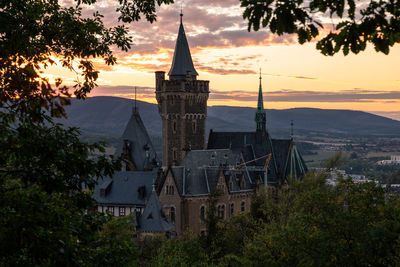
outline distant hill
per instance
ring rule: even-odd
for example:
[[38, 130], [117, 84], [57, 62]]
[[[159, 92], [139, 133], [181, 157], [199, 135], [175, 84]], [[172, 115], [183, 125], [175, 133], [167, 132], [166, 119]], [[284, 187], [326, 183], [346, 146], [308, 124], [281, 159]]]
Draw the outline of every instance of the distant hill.
[[[267, 127], [272, 135], [277, 138], [287, 138], [290, 133], [290, 120], [294, 121], [295, 133], [303, 135], [314, 133], [324, 133], [332, 135], [348, 136], [391, 136], [400, 137], [400, 121], [360, 111], [316, 109], [310, 108], [295, 108], [283, 110], [267, 110]], [[67, 107], [68, 120], [61, 120], [65, 124], [78, 127], [88, 134], [107, 135], [117, 137], [121, 136], [133, 108], [133, 101], [128, 99], [104, 96], [87, 98], [84, 102], [73, 98], [72, 105]], [[218, 131], [251, 131], [255, 129], [254, 118], [255, 109], [246, 107], [213, 106], [208, 108], [207, 132], [211, 129]], [[152, 136], [161, 136], [161, 120], [158, 114], [157, 105], [138, 101], [136, 102], [145, 125]]]

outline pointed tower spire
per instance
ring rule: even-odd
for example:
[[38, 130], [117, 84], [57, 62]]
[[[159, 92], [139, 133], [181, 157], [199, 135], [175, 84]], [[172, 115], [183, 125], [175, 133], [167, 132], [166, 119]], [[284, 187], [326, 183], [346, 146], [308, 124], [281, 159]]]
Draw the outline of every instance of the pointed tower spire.
[[261, 67], [260, 70], [260, 74], [259, 81], [260, 79], [259, 87], [258, 102], [257, 106], [257, 110], [264, 110], [263, 102], [262, 87], [262, 82]]
[[177, 39], [174, 54], [172, 65], [170, 70], [168, 74], [170, 76], [170, 80], [181, 80], [186, 79], [187, 75], [190, 74], [191, 78], [195, 79], [198, 74], [195, 69], [193, 63], [191, 56], [189, 47], [185, 33], [182, 20], [183, 16], [182, 10], [181, 9], [180, 18], [180, 25]]
[[262, 79], [261, 68], [260, 71], [260, 78], [259, 76], [260, 82], [259, 87], [258, 100], [256, 112], [255, 117], [256, 127], [256, 131], [266, 132], [266, 113], [264, 109], [263, 101], [262, 86]]

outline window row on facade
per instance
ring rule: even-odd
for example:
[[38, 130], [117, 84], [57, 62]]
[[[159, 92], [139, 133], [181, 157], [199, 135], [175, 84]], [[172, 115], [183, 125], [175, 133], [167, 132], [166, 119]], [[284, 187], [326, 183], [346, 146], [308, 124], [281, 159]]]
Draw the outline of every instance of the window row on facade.
[[[217, 216], [222, 219], [225, 219], [225, 204], [219, 204], [221, 205], [217, 205]], [[206, 217], [206, 208], [205, 206], [201, 206], [200, 211], [200, 216], [201, 220], [204, 220]], [[235, 211], [235, 207], [234, 203], [230, 203], [229, 206], [229, 217], [231, 217], [234, 215]], [[246, 202], [244, 201], [242, 201], [240, 205], [240, 211], [242, 212], [246, 211]]]
[[128, 215], [132, 213], [136, 213], [136, 215], [138, 215], [142, 213], [142, 208], [134, 207], [128, 207], [122, 206], [124, 207], [118, 206], [97, 206], [97, 210], [100, 212], [106, 213], [106, 212], [110, 213], [115, 216], [124, 216]]

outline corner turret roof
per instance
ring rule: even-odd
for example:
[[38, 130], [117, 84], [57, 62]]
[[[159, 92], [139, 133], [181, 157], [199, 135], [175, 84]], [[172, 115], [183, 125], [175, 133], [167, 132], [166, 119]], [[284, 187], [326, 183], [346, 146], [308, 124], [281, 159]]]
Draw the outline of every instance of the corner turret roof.
[[175, 230], [175, 226], [172, 223], [168, 222], [165, 216], [164, 211], [161, 205], [155, 190], [153, 190], [150, 196], [142, 215], [139, 220], [139, 224], [138, 231], [151, 231], [162, 232], [171, 231]]

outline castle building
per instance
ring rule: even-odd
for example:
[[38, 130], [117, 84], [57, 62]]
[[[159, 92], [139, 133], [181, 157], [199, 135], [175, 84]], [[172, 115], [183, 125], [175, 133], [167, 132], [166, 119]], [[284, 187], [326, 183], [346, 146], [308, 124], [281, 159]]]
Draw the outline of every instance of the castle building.
[[156, 72], [156, 96], [158, 103], [159, 113], [162, 119], [163, 151], [163, 158], [162, 162], [163, 170], [160, 174], [157, 181], [157, 191], [160, 202], [164, 209], [166, 218], [175, 225], [177, 234], [181, 235], [187, 231], [200, 235], [206, 231], [204, 221], [208, 208], [208, 200], [211, 194], [217, 190], [220, 192], [217, 205], [218, 216], [223, 220], [227, 220], [234, 215], [248, 210], [257, 187], [264, 186], [288, 184], [293, 179], [301, 179], [308, 170], [292, 138], [283, 140], [272, 138], [268, 132], [266, 124], [266, 113], [263, 102], [261, 74], [259, 88], [258, 103], [255, 115], [255, 132], [215, 132], [210, 130], [207, 147], [205, 150], [205, 124], [207, 113], [207, 101], [209, 93], [209, 82], [197, 80], [197, 73], [194, 67], [182, 22], [182, 13], [181, 21], [171, 69], [169, 73], [169, 80], [165, 80], [165, 72]]
[[180, 25], [172, 65], [168, 74], [169, 80], [165, 79], [165, 72], [161, 71], [156, 72], [156, 97], [158, 104], [159, 113], [162, 119], [162, 126], [163, 148], [162, 163], [163, 167], [177, 164], [186, 156], [187, 152], [193, 149], [200, 150], [205, 148], [205, 138], [207, 107], [207, 101], [209, 94], [209, 81], [196, 80], [198, 75], [194, 67], [184, 29], [182, 21], [183, 14], [181, 14]]
[[115, 172], [112, 177], [106, 177], [94, 188], [93, 197], [96, 202], [96, 208], [98, 212], [111, 213], [114, 217], [126, 216], [132, 214], [135, 218], [134, 222], [137, 235], [142, 238], [148, 235], [157, 235], [171, 237], [175, 236], [175, 225], [168, 221], [162, 208], [155, 190], [154, 185], [156, 179], [159, 174], [160, 163], [147, 131], [140, 116], [138, 108], [134, 107], [131, 116], [123, 133], [121, 146], [117, 148], [116, 156], [122, 156], [124, 163], [124, 167], [122, 171]]

